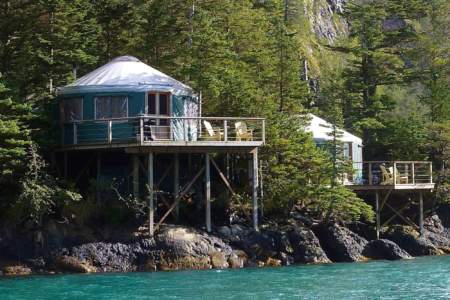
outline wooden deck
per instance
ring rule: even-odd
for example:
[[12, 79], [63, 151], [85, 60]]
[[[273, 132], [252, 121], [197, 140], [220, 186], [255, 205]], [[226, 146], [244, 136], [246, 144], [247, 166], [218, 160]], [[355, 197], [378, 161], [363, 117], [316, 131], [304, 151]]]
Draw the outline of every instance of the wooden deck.
[[345, 178], [342, 183], [351, 190], [358, 191], [378, 191], [397, 190], [399, 191], [430, 190], [434, 189], [433, 174], [432, 163], [427, 161], [368, 161], [364, 162], [353, 162], [355, 171], [351, 178]]
[[[234, 152], [248, 152], [265, 144], [265, 118], [251, 118], [205, 117], [201, 118], [187, 117], [166, 117], [145, 115], [140, 117], [130, 118], [95, 120], [86, 120], [67, 123], [61, 126], [62, 134], [60, 151], [106, 149], [124, 148], [128, 152], [166, 152], [173, 153]], [[243, 126], [243, 130], [238, 126]]]

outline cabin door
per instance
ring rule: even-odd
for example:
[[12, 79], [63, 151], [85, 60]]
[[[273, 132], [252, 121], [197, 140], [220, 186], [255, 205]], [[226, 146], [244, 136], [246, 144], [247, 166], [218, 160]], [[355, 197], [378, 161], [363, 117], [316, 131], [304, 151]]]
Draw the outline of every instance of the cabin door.
[[170, 139], [171, 136], [170, 119], [168, 119], [171, 116], [170, 93], [165, 93], [151, 92], [147, 94], [146, 100], [145, 111], [147, 115], [151, 115], [159, 117], [167, 117], [167, 119], [157, 119], [150, 120], [150, 123], [152, 131], [152, 135], [153, 139]]

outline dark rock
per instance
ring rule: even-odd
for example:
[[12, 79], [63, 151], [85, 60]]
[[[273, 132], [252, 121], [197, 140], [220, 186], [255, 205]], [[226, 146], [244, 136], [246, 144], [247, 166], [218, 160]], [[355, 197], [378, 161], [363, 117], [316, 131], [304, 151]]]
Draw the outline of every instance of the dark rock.
[[335, 224], [330, 226], [322, 225], [314, 228], [316, 234], [319, 239], [320, 243], [328, 258], [335, 262], [354, 262], [362, 259], [362, 252], [367, 243], [367, 240], [361, 237], [347, 228]]
[[278, 257], [281, 261], [283, 265], [287, 266], [291, 265], [295, 262], [294, 257], [285, 253], [281, 252], [280, 252], [278, 256]]
[[392, 241], [399, 245], [403, 249], [407, 251], [410, 254], [414, 256], [437, 255], [442, 254], [442, 251], [441, 251], [427, 239], [419, 236], [421, 235], [411, 226], [395, 225], [389, 228], [383, 233], [383, 237]]
[[290, 229], [289, 234], [290, 245], [292, 245], [293, 251], [294, 262], [299, 263], [326, 263], [330, 262], [327, 256], [321, 247], [320, 243], [316, 236], [312, 230], [305, 228], [298, 227]]
[[15, 265], [17, 266], [7, 266], [2, 269], [2, 272], [4, 276], [21, 276], [28, 275], [32, 274], [32, 270], [28, 267], [20, 265]]
[[377, 259], [397, 260], [400, 259], [408, 259], [412, 258], [407, 252], [402, 249], [395, 243], [389, 240], [383, 239], [378, 240], [373, 240], [368, 243], [365, 247], [362, 254], [368, 258]]

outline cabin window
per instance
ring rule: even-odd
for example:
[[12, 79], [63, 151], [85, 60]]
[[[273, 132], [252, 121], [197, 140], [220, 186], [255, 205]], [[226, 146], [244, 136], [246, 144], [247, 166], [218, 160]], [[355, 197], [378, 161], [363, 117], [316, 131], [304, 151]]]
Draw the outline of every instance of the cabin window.
[[119, 118], [124, 118], [128, 116], [128, 98], [125, 96], [104, 96], [100, 97], [95, 97], [95, 115], [96, 119]]
[[344, 159], [352, 160], [352, 143], [350, 142], [344, 142], [343, 147], [343, 153]]
[[60, 105], [61, 120], [64, 122], [71, 122], [75, 121], [82, 120], [83, 116], [83, 98], [79, 97], [73, 98], [67, 98], [63, 99]]

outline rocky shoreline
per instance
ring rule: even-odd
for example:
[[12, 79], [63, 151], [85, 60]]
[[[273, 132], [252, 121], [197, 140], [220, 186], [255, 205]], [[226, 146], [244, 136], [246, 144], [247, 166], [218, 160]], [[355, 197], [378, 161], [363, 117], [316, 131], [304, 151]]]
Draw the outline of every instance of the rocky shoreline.
[[1, 275], [8, 276], [39, 274], [117, 272], [188, 270], [236, 268], [328, 263], [337, 262], [354, 262], [381, 259], [391, 260], [412, 258], [416, 256], [450, 254], [450, 229], [443, 226], [441, 221], [436, 214], [426, 220], [425, 224], [426, 232], [425, 237], [420, 237], [418, 232], [410, 226], [395, 225], [384, 230], [380, 240], [371, 240], [363, 236], [363, 230], [353, 230], [337, 224], [311, 224], [294, 219], [289, 220], [283, 225], [274, 224], [264, 226], [259, 233], [247, 226], [238, 224], [218, 227], [210, 234], [195, 228], [173, 225], [164, 225], [153, 238], [145, 237], [145, 227], [139, 232], [135, 232], [128, 241], [95, 241], [66, 246], [52, 246], [37, 255], [26, 256], [19, 262], [7, 259], [4, 253], [8, 252], [5, 245], [12, 245], [6, 238], [0, 239], [0, 259]]

